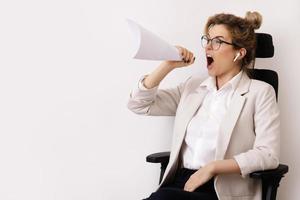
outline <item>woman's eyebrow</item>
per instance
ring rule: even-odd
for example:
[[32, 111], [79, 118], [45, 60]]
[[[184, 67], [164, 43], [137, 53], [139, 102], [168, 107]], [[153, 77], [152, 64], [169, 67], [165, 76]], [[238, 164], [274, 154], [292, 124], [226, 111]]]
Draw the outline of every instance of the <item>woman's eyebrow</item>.
[[225, 37], [223, 36], [216, 36], [213, 38], [221, 38], [225, 39]]
[[218, 36], [214, 36], [216, 37], [211, 38], [209, 34], [207, 34], [208, 37], [212, 39], [217, 38], [221, 38], [225, 39], [225, 37], [220, 35]]

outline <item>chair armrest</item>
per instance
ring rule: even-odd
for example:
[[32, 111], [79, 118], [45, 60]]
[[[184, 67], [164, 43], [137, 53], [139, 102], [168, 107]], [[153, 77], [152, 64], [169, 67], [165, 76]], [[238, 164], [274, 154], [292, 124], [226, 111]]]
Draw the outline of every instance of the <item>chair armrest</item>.
[[280, 164], [276, 169], [270, 170], [260, 171], [254, 172], [249, 175], [252, 178], [257, 179], [261, 179], [262, 181], [262, 199], [271, 200], [275, 200], [277, 195], [277, 189], [279, 185], [281, 178], [285, 176], [283, 175], [288, 172], [288, 166], [286, 165]]
[[160, 174], [159, 183], [161, 183], [162, 179], [164, 174], [169, 161], [170, 153], [171, 152], [159, 152], [161, 153], [156, 153], [149, 155], [146, 157], [146, 161], [152, 163], [160, 163], [161, 165], [161, 170]]
[[167, 163], [169, 162], [170, 152], [159, 152], [161, 153], [156, 153], [149, 155], [146, 157], [146, 161], [152, 163]]
[[[277, 188], [281, 179], [288, 171], [288, 166], [283, 164], [280, 164], [277, 168], [272, 170], [258, 171], [254, 172], [249, 175], [252, 178], [257, 179], [261, 179], [262, 181], [262, 199], [271, 200], [276, 200]], [[161, 152], [157, 153], [151, 154], [146, 157], [146, 161], [152, 163], [160, 163], [161, 165], [161, 170], [160, 174], [159, 183], [161, 183], [164, 174], [169, 161], [170, 156], [170, 152]]]
[[[283, 164], [280, 164], [277, 168], [272, 170], [258, 171], [251, 173], [250, 176], [252, 178], [261, 179], [265, 179], [274, 178], [275, 176], [279, 176], [281, 177], [288, 172], [288, 166]], [[170, 152], [161, 152], [157, 153], [151, 154], [146, 157], [146, 161], [152, 163], [168, 163], [170, 155]]]
[[271, 179], [279, 176], [280, 177], [281, 177], [288, 172], [288, 166], [283, 164], [281, 164], [275, 169], [271, 170], [259, 171], [251, 173], [250, 176], [251, 178], [262, 179]]

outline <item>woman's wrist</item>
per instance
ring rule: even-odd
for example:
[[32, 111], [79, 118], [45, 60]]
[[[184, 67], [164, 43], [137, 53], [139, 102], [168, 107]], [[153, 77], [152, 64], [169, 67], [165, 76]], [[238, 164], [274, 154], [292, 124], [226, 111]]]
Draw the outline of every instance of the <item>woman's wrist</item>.
[[214, 175], [221, 174], [239, 173], [240, 173], [240, 169], [238, 165], [234, 159], [228, 159], [224, 160], [219, 160], [213, 161], [208, 164], [210, 166], [211, 170], [211, 171]]
[[160, 66], [165, 69], [169, 71], [169, 72], [176, 68], [172, 63], [172, 61], [164, 61], [162, 62], [161, 62]]
[[214, 175], [213, 176], [217, 175], [216, 164], [216, 163], [217, 162], [213, 161], [209, 163], [208, 163], [206, 167], [207, 167], [210, 173]]

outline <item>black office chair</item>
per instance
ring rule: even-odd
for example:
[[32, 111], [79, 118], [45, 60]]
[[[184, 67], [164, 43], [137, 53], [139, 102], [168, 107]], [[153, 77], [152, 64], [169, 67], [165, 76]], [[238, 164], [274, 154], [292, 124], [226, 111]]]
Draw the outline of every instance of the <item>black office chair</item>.
[[[277, 189], [279, 185], [280, 180], [288, 171], [288, 165], [280, 164], [277, 169], [271, 170], [259, 171], [251, 173], [250, 176], [251, 178], [260, 179], [262, 180], [262, 200], [276, 200]], [[256, 33], [257, 46], [256, 51], [256, 58], [268, 58], [273, 57], [274, 53], [274, 48], [271, 35], [264, 33]], [[264, 81], [272, 85], [275, 90], [277, 99], [278, 95], [278, 75], [275, 71], [266, 69], [251, 69], [248, 74], [250, 78]], [[163, 176], [169, 161], [170, 152], [162, 152], [158, 153], [152, 154], [146, 157], [146, 161], [152, 163], [161, 163], [161, 170], [159, 182], [161, 182]]]

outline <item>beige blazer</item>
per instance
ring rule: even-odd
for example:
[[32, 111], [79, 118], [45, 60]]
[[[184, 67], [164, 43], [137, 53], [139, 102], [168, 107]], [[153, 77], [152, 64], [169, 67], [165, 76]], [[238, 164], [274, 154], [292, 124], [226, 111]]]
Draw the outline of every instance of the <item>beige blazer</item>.
[[[249, 173], [260, 170], [275, 169], [279, 164], [280, 138], [280, 130], [279, 111], [273, 87], [265, 82], [251, 79], [244, 72], [233, 96], [227, 113], [221, 125], [217, 141], [217, 146], [215, 159], [220, 160], [234, 158], [237, 162], [241, 170], [241, 174], [220, 174], [215, 177], [214, 187], [220, 200], [257, 200], [261, 199], [261, 181], [249, 177]], [[180, 165], [180, 152], [185, 135], [187, 126], [201, 104], [207, 92], [206, 87], [198, 87], [204, 79], [196, 76], [188, 79], [175, 88], [165, 89], [159, 89], [156, 87], [149, 90], [145, 90], [137, 89], [130, 94], [130, 98], [128, 104], [128, 108], [135, 113], [143, 115], [162, 116], [175, 116], [174, 129], [171, 150], [170, 159], [160, 186], [167, 183], [172, 180], [177, 169]]]

